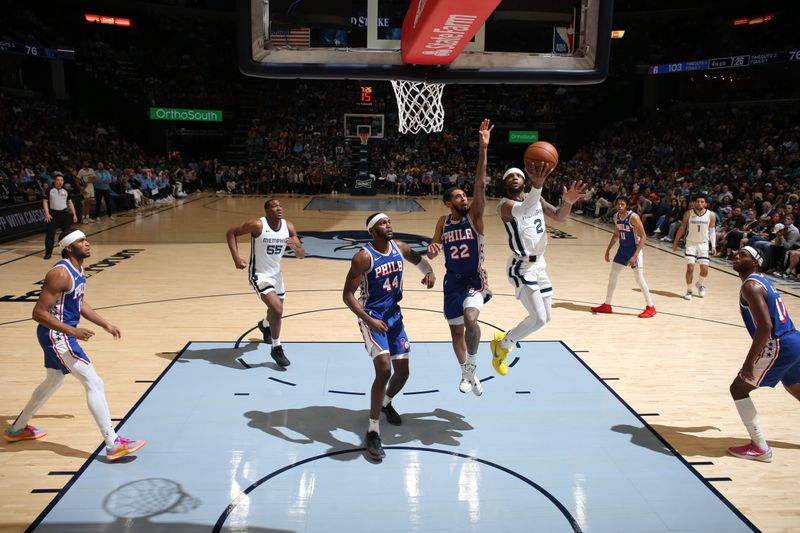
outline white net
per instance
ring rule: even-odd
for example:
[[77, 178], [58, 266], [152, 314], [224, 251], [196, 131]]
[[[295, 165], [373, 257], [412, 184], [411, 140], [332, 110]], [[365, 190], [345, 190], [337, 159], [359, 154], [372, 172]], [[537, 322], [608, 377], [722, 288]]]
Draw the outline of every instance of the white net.
[[420, 81], [392, 80], [392, 84], [397, 100], [399, 115], [399, 133], [410, 133], [415, 134], [421, 131], [429, 133], [442, 131], [444, 122], [444, 111], [441, 99], [445, 84]]

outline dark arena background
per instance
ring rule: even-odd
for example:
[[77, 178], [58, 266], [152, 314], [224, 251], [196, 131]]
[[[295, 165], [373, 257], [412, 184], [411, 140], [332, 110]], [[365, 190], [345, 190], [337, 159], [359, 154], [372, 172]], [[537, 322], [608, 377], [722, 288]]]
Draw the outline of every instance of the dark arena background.
[[[800, 407], [791, 382], [751, 393], [771, 455], [748, 461], [727, 452], [749, 441], [730, 389], [753, 343], [740, 314], [741, 280], [732, 266], [745, 243], [760, 248], [781, 318], [800, 319], [800, 234], [794, 221], [800, 201], [800, 6], [792, 1], [518, 0], [276, 0], [0, 1], [0, 424], [0, 531], [473, 531], [697, 531], [800, 531]], [[401, 311], [408, 336], [410, 378], [391, 403], [403, 417], [401, 426], [379, 419], [385, 458], [377, 462], [364, 452], [374, 371], [357, 319], [342, 299], [352, 257], [372, 240], [364, 222], [371, 213], [387, 213], [396, 238], [425, 255], [440, 217], [450, 214], [441, 194], [452, 186], [485, 200], [481, 256], [493, 296], [479, 313], [480, 343], [475, 374], [484, 394], [464, 394], [443, 306], [444, 257], [430, 258], [437, 283], [427, 290], [407, 261]], [[507, 376], [494, 372], [491, 340], [526, 317], [508, 260], [515, 237], [499, 216], [505, 169], [522, 166], [525, 148], [540, 140], [557, 147], [560, 162], [545, 181], [541, 196], [554, 207], [567, 209], [570, 183], [583, 181], [587, 190], [565, 218], [547, 218], [546, 265], [553, 286], [551, 321], [511, 349]], [[109, 452], [89, 408], [82, 378], [68, 375], [20, 433], [12, 427], [46, 375], [37, 327], [65, 228], [82, 230], [92, 251], [82, 263], [86, 280], [82, 327], [97, 334], [79, 341], [100, 378], [90, 394], [104, 396], [116, 434], [148, 443], [124, 457]], [[226, 232], [263, 216], [269, 199], [278, 201], [306, 254], [287, 248], [281, 263], [285, 291], [280, 341], [292, 365], [280, 365], [261, 328], [267, 309], [229, 249]], [[625, 197], [643, 225], [645, 273], [654, 311], [643, 318], [643, 291], [625, 268], [605, 313], [618, 197]], [[698, 195], [717, 219], [705, 286], [686, 285], [687, 254], [677, 230]], [[399, 102], [391, 80], [445, 83], [440, 101]], [[491, 122], [485, 189], [475, 186], [480, 123]], [[251, 238], [238, 238], [238, 253], [250, 267]], [[408, 113], [424, 123], [417, 132], [404, 134]]]

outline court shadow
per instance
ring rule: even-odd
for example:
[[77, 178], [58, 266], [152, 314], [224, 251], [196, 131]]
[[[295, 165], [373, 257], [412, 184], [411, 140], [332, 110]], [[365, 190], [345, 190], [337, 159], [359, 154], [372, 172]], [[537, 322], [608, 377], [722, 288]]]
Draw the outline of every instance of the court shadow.
[[[212, 531], [214, 524], [208, 524], [174, 521], [170, 519], [163, 521], [152, 521], [151, 518], [163, 515], [187, 514], [201, 506], [203, 502], [187, 493], [179, 483], [166, 478], [146, 478], [123, 484], [106, 495], [102, 503], [103, 512], [116, 519], [110, 522], [71, 521], [67, 523], [52, 523], [45, 521], [37, 526], [36, 531], [46, 531], [64, 533], [119, 531], [149, 533], [197, 533]], [[288, 530], [256, 527], [248, 525], [237, 529], [262, 533], [288, 533]], [[229, 528], [222, 528], [223, 532]]]
[[[726, 450], [730, 447], [746, 444], [748, 439], [745, 432], [743, 437], [718, 437], [707, 435], [697, 435], [709, 431], [721, 431], [713, 426], [677, 427], [653, 424], [649, 426], [655, 431], [683, 456], [723, 457], [728, 455]], [[674, 455], [648, 428], [628, 425], [618, 425], [611, 428], [614, 432], [631, 434], [631, 443], [667, 455]], [[769, 440], [770, 447], [778, 449], [800, 449], [800, 444]]]
[[[257, 363], [246, 362], [243, 364], [238, 360], [250, 352], [258, 350], [258, 343], [249, 343], [241, 346], [240, 348], [224, 347], [200, 350], [185, 350], [177, 360], [177, 363], [187, 363], [193, 360], [205, 360], [212, 364], [223, 366], [228, 368], [244, 370], [257, 367], [265, 367], [277, 370], [283, 370], [278, 365], [273, 362], [264, 361]], [[171, 360], [175, 358], [175, 354], [163, 353], [157, 353], [156, 356]]]
[[[362, 441], [367, 428], [368, 410], [355, 410], [330, 406], [312, 406], [304, 408], [279, 410], [270, 412], [250, 411], [243, 414], [249, 419], [248, 426], [261, 430], [268, 434], [286, 441], [299, 444], [323, 443], [329, 446], [331, 452], [363, 445]], [[437, 409], [427, 413], [402, 413], [403, 425], [393, 426], [382, 420], [381, 425], [381, 437], [384, 445], [395, 445], [418, 441], [426, 445], [458, 446], [462, 432], [475, 429], [466, 422], [463, 415], [442, 409]], [[331, 457], [343, 461], [356, 459], [359, 454], [340, 454]], [[352, 439], [342, 440], [333, 434], [338, 431], [342, 431], [352, 434]], [[301, 435], [303, 437], [294, 437], [288, 434], [284, 430]]]
[[[683, 299], [684, 294], [682, 292], [681, 294], [668, 291], [650, 289], [650, 293], [656, 295], [664, 297], [671, 298]], [[637, 288], [631, 289], [636, 292], [641, 293], [641, 289]]]
[[[591, 310], [592, 305], [581, 305], [573, 303], [567, 302], [562, 302], [558, 303], [555, 303], [551, 306], [554, 308], [560, 308], [578, 312], [584, 312], [590, 314], [594, 314]], [[615, 308], [613, 314], [617, 315], [626, 316], [637, 316], [640, 312], [620, 312], [618, 309], [620, 308]]]
[[559, 302], [552, 304], [552, 308], [558, 308], [565, 309], [570, 311], [583, 312], [591, 314], [591, 305], [581, 305], [569, 302]]
[[7, 453], [36, 451], [37, 452], [50, 452], [61, 456], [85, 459], [90, 457], [91, 453], [54, 442], [47, 441], [46, 435], [44, 438], [32, 441], [30, 440], [9, 443], [4, 440], [0, 440], [0, 454]]

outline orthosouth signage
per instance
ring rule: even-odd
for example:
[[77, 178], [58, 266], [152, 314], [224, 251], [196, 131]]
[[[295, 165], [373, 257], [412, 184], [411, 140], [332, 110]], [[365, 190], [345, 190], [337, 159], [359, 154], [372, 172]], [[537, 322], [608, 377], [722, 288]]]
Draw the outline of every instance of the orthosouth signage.
[[151, 120], [195, 121], [198, 122], [223, 122], [223, 110], [195, 109], [170, 108], [156, 107], [151, 107], [149, 111], [149, 116]]
[[539, 141], [538, 132], [534, 130], [528, 131], [518, 131], [511, 130], [509, 133], [509, 143], [533, 143]]

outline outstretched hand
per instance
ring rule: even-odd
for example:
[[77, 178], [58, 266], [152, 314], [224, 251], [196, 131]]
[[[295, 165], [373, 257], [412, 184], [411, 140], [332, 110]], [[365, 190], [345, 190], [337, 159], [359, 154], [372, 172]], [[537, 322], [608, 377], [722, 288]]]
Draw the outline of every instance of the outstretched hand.
[[543, 161], [525, 161], [525, 170], [534, 188], [538, 189], [542, 188], [546, 177], [550, 175], [555, 168], [556, 164]]
[[495, 125], [490, 125], [490, 120], [486, 118], [481, 122], [479, 129], [479, 142], [481, 148], [488, 147], [490, 139], [491, 132]]
[[573, 181], [569, 188], [565, 187], [563, 189], [563, 197], [565, 202], [573, 204], [584, 198], [586, 194], [585, 191], [588, 185], [589, 184], [579, 179], [577, 182]]

